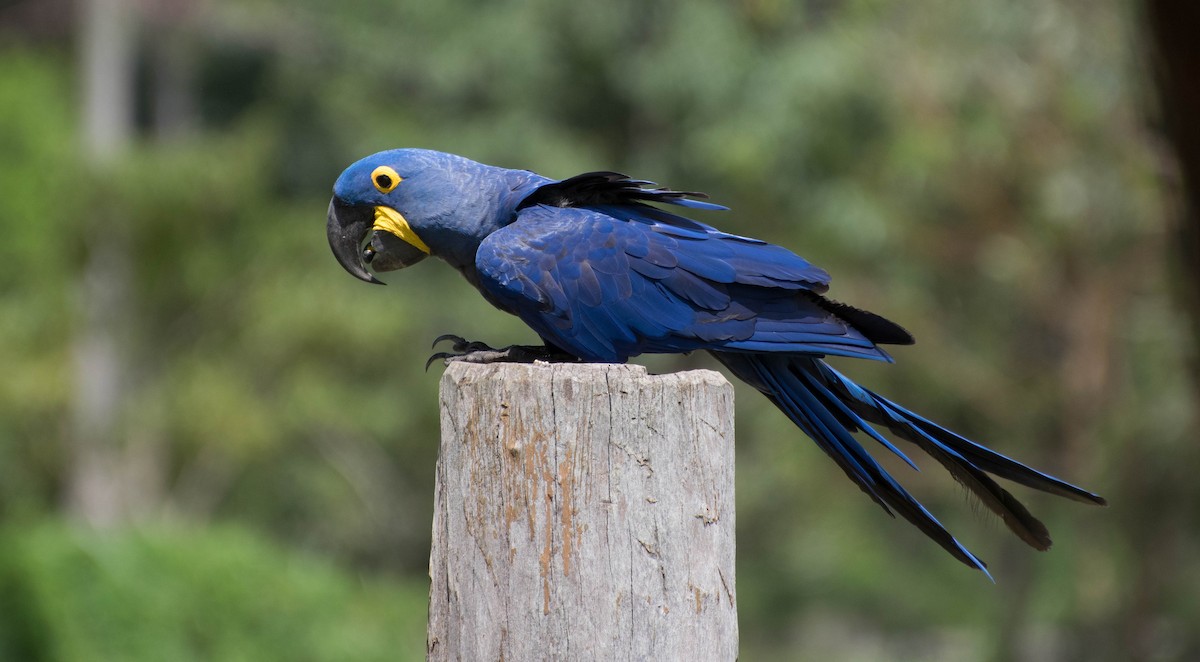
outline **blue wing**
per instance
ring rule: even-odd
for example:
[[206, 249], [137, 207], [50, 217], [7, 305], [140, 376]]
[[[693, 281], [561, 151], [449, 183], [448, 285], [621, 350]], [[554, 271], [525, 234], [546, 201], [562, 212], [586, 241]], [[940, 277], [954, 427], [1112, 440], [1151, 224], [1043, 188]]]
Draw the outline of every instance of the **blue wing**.
[[[538, 205], [557, 207], [594, 207], [604, 205], [638, 205], [645, 202], [664, 203], [696, 209], [717, 210], [726, 210], [726, 207], [689, 198], [707, 198], [707, 194], [685, 191], [677, 191], [666, 188], [654, 188], [654, 182], [632, 179], [623, 174], [609, 171], [601, 171], [582, 174], [568, 179], [543, 183], [527, 194], [517, 206], [516, 211]], [[690, 223], [689, 219], [680, 219]]]
[[882, 360], [891, 360], [870, 338], [838, 314], [850, 310], [865, 316], [870, 315], [821, 298], [829, 283], [828, 274], [787, 249], [724, 232], [643, 204], [566, 208], [537, 205], [520, 210], [514, 222], [488, 236], [477, 253], [476, 264], [482, 287], [492, 300], [520, 317], [549, 342], [588, 361], [621, 362], [634, 355], [649, 352], [682, 352], [700, 349], [841, 355]]

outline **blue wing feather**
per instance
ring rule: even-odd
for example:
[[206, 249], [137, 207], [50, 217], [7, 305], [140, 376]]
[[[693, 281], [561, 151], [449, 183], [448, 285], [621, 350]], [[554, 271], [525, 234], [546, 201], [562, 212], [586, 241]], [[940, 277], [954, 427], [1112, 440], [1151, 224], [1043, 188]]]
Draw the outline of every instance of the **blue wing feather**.
[[586, 173], [563, 180], [544, 182], [524, 196], [516, 207], [517, 211], [537, 205], [545, 205], [553, 207], [592, 207], [605, 204], [640, 205], [644, 202], [662, 203], [703, 210], [727, 210], [724, 206], [688, 198], [707, 198], [703, 193], [656, 188], [653, 182], [632, 179], [620, 173], [604, 171]]
[[476, 264], [482, 287], [502, 305], [522, 318], [549, 342], [589, 360], [619, 362], [646, 351], [675, 352], [702, 349], [805, 352], [890, 360], [886, 354], [849, 324], [821, 308], [811, 294], [828, 286], [828, 274], [786, 249], [724, 233], [695, 222], [688, 227], [659, 222], [670, 214], [648, 207], [561, 208], [537, 205], [520, 210], [515, 222], [491, 234], [477, 251]]

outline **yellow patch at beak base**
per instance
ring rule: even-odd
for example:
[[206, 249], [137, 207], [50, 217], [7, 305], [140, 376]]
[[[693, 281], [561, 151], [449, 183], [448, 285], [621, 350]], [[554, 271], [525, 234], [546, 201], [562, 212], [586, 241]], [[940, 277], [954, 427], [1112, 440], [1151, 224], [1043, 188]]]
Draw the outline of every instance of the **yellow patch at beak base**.
[[430, 248], [417, 235], [403, 216], [393, 208], [382, 206], [375, 206], [374, 223], [372, 229], [385, 231], [396, 236], [427, 254], [431, 253]]

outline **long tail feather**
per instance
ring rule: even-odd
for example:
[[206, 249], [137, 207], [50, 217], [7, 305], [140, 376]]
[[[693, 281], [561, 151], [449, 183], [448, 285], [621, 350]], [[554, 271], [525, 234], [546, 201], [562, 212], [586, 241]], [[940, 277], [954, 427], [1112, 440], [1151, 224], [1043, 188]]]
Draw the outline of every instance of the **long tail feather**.
[[841, 467], [848, 477], [889, 514], [902, 516], [963, 563], [988, 575], [986, 564], [963, 546], [914, 498], [890, 476], [854, 438], [853, 430], [868, 428], [867, 424], [849, 409], [839, 407], [835, 398], [826, 396], [806, 382], [804, 368], [814, 359], [781, 355], [714, 353], [715, 356], [740, 378], [758, 388], [798, 426], [803, 430]]
[[868, 422], [885, 426], [895, 434], [929, 452], [928, 445], [948, 453], [959, 462], [1035, 489], [1084, 503], [1106, 505], [1105, 498], [1027, 466], [957, 434], [893, 402], [859, 386], [822, 361], [814, 361], [813, 375], [833, 388], [840, 390], [849, 401], [852, 408]]
[[1031, 468], [954, 433], [852, 382], [818, 358], [805, 356], [733, 354], [713, 353], [739, 377], [758, 388], [821, 447], [865, 493], [891, 514], [899, 513], [966, 565], [985, 571], [986, 565], [967, 550], [863, 449], [852, 434], [860, 430], [916, 468], [912, 461], [871, 426], [876, 425], [913, 444], [934, 458], [1027, 544], [1042, 551], [1052, 544], [1047, 528], [1015, 497], [991, 478], [988, 473], [1037, 489], [1087, 503], [1104, 505], [1104, 498]]

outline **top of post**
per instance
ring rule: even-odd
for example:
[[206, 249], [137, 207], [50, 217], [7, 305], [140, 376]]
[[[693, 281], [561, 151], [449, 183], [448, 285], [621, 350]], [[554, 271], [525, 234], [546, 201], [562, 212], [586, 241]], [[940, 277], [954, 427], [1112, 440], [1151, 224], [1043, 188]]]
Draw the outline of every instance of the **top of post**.
[[456, 361], [447, 366], [442, 378], [443, 385], [453, 384], [460, 385], [495, 379], [510, 381], [538, 381], [607, 382], [610, 386], [620, 384], [625, 385], [657, 382], [662, 381], [698, 385], [732, 388], [727, 379], [719, 372], [706, 369], [696, 369], [664, 374], [649, 374], [644, 366], [633, 364], [578, 363], [552, 363], [539, 361], [534, 363], [499, 363], [481, 364]]

